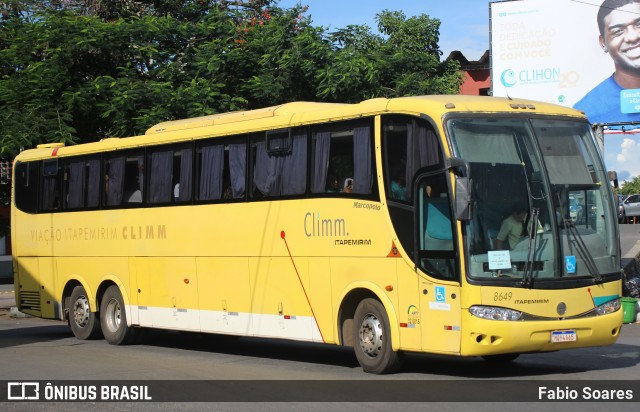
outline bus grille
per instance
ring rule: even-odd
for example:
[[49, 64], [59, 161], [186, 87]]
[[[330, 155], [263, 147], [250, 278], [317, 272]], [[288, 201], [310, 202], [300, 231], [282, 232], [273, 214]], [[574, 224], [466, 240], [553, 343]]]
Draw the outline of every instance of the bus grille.
[[40, 306], [40, 296], [39, 292], [21, 291], [20, 294], [20, 306], [21, 310], [30, 309], [28, 310], [40, 311], [41, 307]]

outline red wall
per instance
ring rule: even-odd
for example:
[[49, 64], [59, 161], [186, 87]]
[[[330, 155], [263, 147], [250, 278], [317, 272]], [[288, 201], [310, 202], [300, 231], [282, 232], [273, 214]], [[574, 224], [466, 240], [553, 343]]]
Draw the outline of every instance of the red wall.
[[465, 79], [461, 87], [460, 94], [465, 95], [487, 95], [490, 87], [490, 69], [481, 69], [479, 70], [469, 70], [471, 71], [462, 70], [465, 76]]

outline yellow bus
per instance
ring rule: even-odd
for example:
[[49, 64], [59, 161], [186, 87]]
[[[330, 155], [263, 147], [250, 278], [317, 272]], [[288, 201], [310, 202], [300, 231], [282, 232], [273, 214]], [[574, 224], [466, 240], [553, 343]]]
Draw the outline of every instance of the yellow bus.
[[366, 373], [387, 373], [398, 369], [405, 353], [413, 352], [482, 357], [491, 361], [509, 362], [520, 354], [613, 344], [622, 326], [619, 236], [613, 198], [603, 163], [586, 116], [575, 110], [538, 102], [470, 96], [424, 96], [389, 99], [373, 99], [356, 104], [290, 103], [268, 108], [159, 123], [140, 136], [110, 139], [69, 147], [51, 143], [19, 154], [14, 163], [12, 227], [16, 301], [21, 312], [44, 318], [67, 321], [77, 339], [104, 337], [110, 344], [132, 343], [142, 327], [285, 339], [351, 346]]

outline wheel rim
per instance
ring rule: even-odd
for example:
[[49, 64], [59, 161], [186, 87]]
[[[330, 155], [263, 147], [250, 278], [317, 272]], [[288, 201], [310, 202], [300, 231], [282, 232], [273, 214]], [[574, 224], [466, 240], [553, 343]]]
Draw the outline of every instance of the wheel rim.
[[120, 328], [121, 320], [121, 307], [119, 303], [116, 299], [111, 299], [107, 306], [105, 315], [106, 319], [106, 325], [108, 329], [112, 332], [116, 332]]
[[376, 316], [372, 314], [367, 314], [364, 318], [359, 328], [359, 342], [362, 350], [368, 357], [375, 358], [383, 351], [383, 340], [382, 325]]
[[90, 308], [88, 300], [85, 296], [79, 296], [74, 303], [74, 318], [75, 324], [79, 327], [84, 328], [88, 324], [90, 315]]

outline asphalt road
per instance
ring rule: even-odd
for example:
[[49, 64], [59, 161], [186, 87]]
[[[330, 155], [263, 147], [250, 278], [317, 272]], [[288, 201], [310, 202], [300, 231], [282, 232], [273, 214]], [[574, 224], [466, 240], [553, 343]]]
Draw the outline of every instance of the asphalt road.
[[[350, 349], [318, 344], [161, 331], [151, 331], [139, 345], [111, 346], [103, 340], [81, 341], [75, 339], [67, 325], [61, 322], [30, 318], [12, 318], [6, 310], [0, 310], [0, 381], [17, 382], [48, 381], [88, 385], [133, 383], [145, 385], [164, 380], [171, 399], [200, 385], [212, 393], [198, 394], [211, 402], [209, 396], [229, 398], [232, 402], [216, 403], [151, 402], [143, 403], [90, 403], [90, 410], [126, 411], [187, 410], [280, 410], [342, 411], [425, 410], [425, 402], [368, 402], [367, 399], [379, 399], [382, 394], [406, 394], [406, 390], [443, 391], [449, 400], [469, 396], [469, 392], [480, 391], [488, 384], [503, 384], [505, 392], [497, 392], [489, 386], [486, 396], [496, 402], [439, 402], [432, 405], [438, 411], [468, 410], [487, 411], [536, 411], [540, 410], [597, 411], [612, 409], [619, 411], [636, 411], [640, 400], [640, 324], [625, 324], [618, 342], [612, 346], [523, 355], [510, 365], [490, 365], [478, 358], [466, 359], [416, 354], [409, 355], [404, 368], [394, 375], [378, 376], [363, 373]], [[516, 403], [500, 401], [517, 398], [520, 392], [537, 391], [539, 387], [560, 388], [594, 384], [622, 390], [635, 382], [635, 402], [615, 405], [587, 402], [559, 405], [534, 402]], [[10, 411], [56, 410], [87, 411], [87, 403], [40, 403], [8, 402], [3, 404], [0, 398], [0, 409]], [[351, 388], [359, 389], [359, 402], [340, 402], [342, 392]], [[290, 395], [294, 399], [317, 396], [321, 392], [325, 402], [281, 402]], [[260, 386], [261, 382], [274, 383], [275, 388]], [[155, 390], [151, 392], [157, 398], [167, 394]]]

